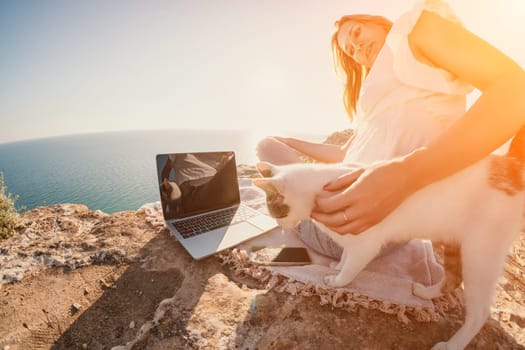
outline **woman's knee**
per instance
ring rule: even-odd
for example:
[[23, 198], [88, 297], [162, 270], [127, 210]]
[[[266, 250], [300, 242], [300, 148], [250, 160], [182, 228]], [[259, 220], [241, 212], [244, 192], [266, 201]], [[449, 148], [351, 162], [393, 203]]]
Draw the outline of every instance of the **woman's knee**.
[[264, 137], [256, 146], [256, 155], [259, 160], [264, 161], [272, 162], [277, 155], [278, 157], [278, 149], [284, 145], [273, 137]]
[[308, 247], [317, 252], [323, 255], [336, 259], [340, 259], [342, 254], [342, 247], [330, 238], [326, 233], [322, 231], [310, 220], [303, 220], [298, 227], [297, 232], [299, 237]]
[[298, 152], [286, 144], [278, 140], [274, 137], [266, 137], [259, 142], [256, 147], [256, 155], [259, 160], [269, 162], [277, 165], [281, 165], [294, 163], [298, 163], [302, 162]]

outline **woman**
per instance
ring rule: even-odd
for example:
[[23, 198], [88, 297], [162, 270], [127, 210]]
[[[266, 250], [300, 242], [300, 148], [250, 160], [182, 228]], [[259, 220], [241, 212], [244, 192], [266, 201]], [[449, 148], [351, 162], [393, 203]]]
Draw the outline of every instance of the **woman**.
[[[417, 86], [429, 71], [425, 68], [430, 67], [458, 82], [465, 82], [479, 89], [483, 93], [469, 110], [463, 113], [425, 146], [416, 148], [407, 154], [373, 170], [350, 173], [327, 185], [326, 189], [340, 192], [331, 197], [318, 199], [318, 212], [312, 216], [340, 233], [352, 233], [357, 234], [378, 223], [401, 203], [408, 196], [424, 186], [448, 176], [485, 157], [515, 135], [525, 123], [525, 71], [505, 55], [461, 26], [454, 17], [447, 5], [440, 1], [428, 1], [422, 3], [400, 20], [395, 35], [389, 35], [387, 39], [395, 54], [417, 61], [406, 65], [396, 60], [398, 75], [407, 76], [406, 80]], [[353, 160], [350, 151], [345, 160]], [[435, 78], [436, 83], [446, 82]]]
[[[393, 160], [372, 170], [352, 172], [327, 184], [326, 189], [334, 192], [333, 196], [317, 199], [318, 208], [313, 217], [340, 233], [359, 233], [379, 222], [401, 203], [403, 199], [423, 186], [449, 175], [484, 157], [514, 135], [525, 122], [525, 72], [515, 63], [496, 49], [466, 30], [445, 2], [427, 0], [419, 3], [390, 27], [390, 22], [382, 17], [361, 15], [343, 17], [337, 22], [332, 44], [336, 65], [346, 76], [344, 99], [346, 109], [355, 122], [354, 135], [343, 147], [323, 146], [294, 139], [268, 138], [259, 143], [258, 154], [262, 160], [284, 162], [300, 161], [296, 151], [321, 161], [370, 163], [380, 160]], [[302, 223], [299, 234], [305, 242], [321, 252], [336, 257], [340, 252], [309, 224]], [[466, 96], [474, 86], [484, 93], [470, 109], [466, 112]], [[500, 112], [498, 106], [506, 106], [504, 115]], [[275, 151], [281, 151], [280, 157], [275, 157]]]

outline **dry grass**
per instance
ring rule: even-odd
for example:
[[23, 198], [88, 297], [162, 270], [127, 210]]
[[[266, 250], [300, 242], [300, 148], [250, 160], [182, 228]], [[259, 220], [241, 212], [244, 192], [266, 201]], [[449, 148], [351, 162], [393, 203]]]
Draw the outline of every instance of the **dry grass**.
[[0, 240], [6, 239], [8, 237], [12, 235], [16, 232], [16, 228], [20, 226], [20, 219], [18, 211], [15, 206], [18, 196], [12, 194], [7, 192], [7, 188], [4, 181], [4, 175], [0, 171]]

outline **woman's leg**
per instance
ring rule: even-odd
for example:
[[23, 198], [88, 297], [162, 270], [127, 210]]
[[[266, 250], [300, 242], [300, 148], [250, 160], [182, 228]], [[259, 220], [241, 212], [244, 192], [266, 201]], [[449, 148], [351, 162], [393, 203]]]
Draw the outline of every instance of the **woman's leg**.
[[[310, 248], [318, 253], [337, 260], [341, 259], [343, 248], [315, 225], [311, 220], [303, 220], [299, 225], [296, 231], [300, 239]], [[390, 254], [407, 243], [396, 243], [392, 242], [385, 245], [377, 256], [384, 256]]]
[[336, 259], [340, 259], [343, 251], [342, 247], [330, 238], [327, 234], [322, 231], [310, 220], [302, 220], [297, 229], [297, 233], [301, 240], [310, 248], [320, 254]]
[[273, 137], [266, 137], [259, 142], [256, 147], [256, 154], [259, 160], [269, 162], [276, 165], [281, 165], [295, 163], [300, 163], [304, 161], [301, 158], [299, 153], [289, 146], [284, 143], [279, 141]]

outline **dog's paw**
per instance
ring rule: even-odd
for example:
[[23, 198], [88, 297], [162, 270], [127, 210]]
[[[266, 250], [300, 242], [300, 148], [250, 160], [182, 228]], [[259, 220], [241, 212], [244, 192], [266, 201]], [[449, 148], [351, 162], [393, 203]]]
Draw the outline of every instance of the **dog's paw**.
[[448, 344], [447, 342], [440, 342], [436, 344], [430, 349], [433, 350], [447, 350], [449, 349]]
[[414, 295], [424, 299], [428, 299], [428, 300], [439, 297], [442, 295], [441, 289], [440, 285], [436, 285], [428, 287], [423, 285], [419, 283], [414, 283], [412, 287], [412, 292]]
[[324, 276], [323, 281], [324, 279], [324, 284], [325, 284], [330, 287], [335, 287], [335, 278], [338, 276], [334, 275], [327, 275], [329, 276]]
[[340, 262], [336, 262], [334, 261], [329, 264], [330, 269], [336, 270], [340, 270], [341, 269]]
[[329, 275], [324, 277], [324, 283], [329, 287], [338, 288], [343, 287], [347, 284], [345, 283], [340, 283], [338, 277], [337, 279], [337, 275]]

